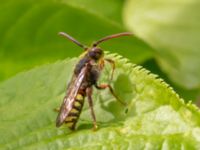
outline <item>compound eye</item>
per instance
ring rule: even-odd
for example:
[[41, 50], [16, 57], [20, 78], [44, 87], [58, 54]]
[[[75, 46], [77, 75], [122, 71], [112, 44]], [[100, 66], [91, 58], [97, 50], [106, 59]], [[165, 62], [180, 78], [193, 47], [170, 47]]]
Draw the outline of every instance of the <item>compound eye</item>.
[[94, 48], [96, 49], [91, 49], [93, 50], [89, 52], [89, 56], [94, 59], [96, 59], [96, 60], [100, 58], [102, 54], [102, 50], [99, 48]]
[[89, 54], [90, 57], [93, 58], [95, 57], [95, 51], [90, 51]]

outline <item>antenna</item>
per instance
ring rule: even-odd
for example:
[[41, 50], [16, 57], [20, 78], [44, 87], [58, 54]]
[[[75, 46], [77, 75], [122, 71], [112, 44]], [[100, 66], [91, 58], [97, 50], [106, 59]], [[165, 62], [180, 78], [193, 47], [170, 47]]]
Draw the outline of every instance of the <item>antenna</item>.
[[128, 32], [124, 32], [120, 33], [107, 36], [97, 41], [93, 44], [93, 47], [95, 47], [101, 43], [108, 40], [115, 38], [117, 38], [123, 36], [129, 36], [134, 35], [132, 33]]
[[58, 35], [59, 35], [66, 38], [67, 39], [71, 41], [76, 44], [82, 48], [86, 50], [88, 48], [86, 46], [82, 44], [72, 37], [66, 33], [62, 32], [59, 32]]

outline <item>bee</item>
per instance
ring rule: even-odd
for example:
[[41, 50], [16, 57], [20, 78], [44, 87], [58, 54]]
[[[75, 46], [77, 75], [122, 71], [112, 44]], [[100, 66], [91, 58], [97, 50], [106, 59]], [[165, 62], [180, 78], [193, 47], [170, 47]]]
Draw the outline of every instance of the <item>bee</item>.
[[93, 43], [91, 47], [87, 47], [82, 44], [72, 37], [66, 33], [62, 32], [59, 32], [59, 36], [60, 35], [64, 37], [73, 42], [79, 46], [84, 49], [84, 53], [82, 57], [75, 67], [72, 78], [68, 86], [66, 94], [60, 107], [58, 115], [56, 121], [56, 127], [60, 127], [61, 125], [65, 123], [71, 130], [75, 130], [77, 121], [78, 121], [81, 111], [83, 107], [85, 97], [87, 97], [91, 114], [93, 121], [93, 129], [96, 130], [98, 126], [97, 125], [96, 119], [93, 107], [93, 101], [92, 96], [93, 86], [100, 90], [108, 88], [111, 93], [120, 103], [125, 104], [124, 102], [123, 102], [118, 98], [110, 84], [98, 84], [97, 82], [99, 78], [101, 72], [104, 67], [105, 62], [109, 62], [112, 66], [111, 79], [112, 79], [115, 67], [115, 63], [114, 61], [110, 59], [104, 58], [104, 54], [103, 50], [99, 47], [97, 46], [101, 43], [110, 39], [117, 38], [123, 36], [128, 36], [132, 35], [132, 33], [126, 32], [110, 35], [103, 38]]

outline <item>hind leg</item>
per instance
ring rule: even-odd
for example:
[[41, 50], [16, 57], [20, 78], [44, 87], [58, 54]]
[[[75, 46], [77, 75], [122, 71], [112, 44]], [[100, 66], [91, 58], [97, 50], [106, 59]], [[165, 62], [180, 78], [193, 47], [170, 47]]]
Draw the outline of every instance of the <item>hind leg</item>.
[[92, 87], [90, 87], [86, 89], [86, 93], [89, 105], [90, 108], [93, 121], [93, 130], [97, 130], [98, 126], [97, 127], [96, 119], [93, 107], [92, 93]]

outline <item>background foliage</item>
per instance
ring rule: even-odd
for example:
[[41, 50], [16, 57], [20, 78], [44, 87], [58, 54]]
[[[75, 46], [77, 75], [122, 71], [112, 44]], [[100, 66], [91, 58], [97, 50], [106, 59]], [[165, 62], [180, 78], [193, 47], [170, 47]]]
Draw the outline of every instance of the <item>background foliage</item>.
[[[16, 88], [17, 84], [7, 79], [15, 75], [20, 72], [25, 71], [37, 66], [80, 55], [83, 50], [70, 42], [56, 35], [61, 31], [66, 32], [74, 37], [82, 43], [89, 45], [94, 41], [107, 35], [125, 31], [129, 31], [134, 33], [134, 37], [125, 37], [109, 41], [101, 45], [102, 48], [111, 52], [117, 53], [127, 58], [133, 63], [140, 64], [152, 72], [157, 74], [173, 87], [177, 93], [187, 101], [191, 100], [195, 103], [199, 104], [200, 90], [200, 29], [199, 14], [200, 6], [198, 0], [168, 0], [170, 1], [156, 0], [149, 1], [141, 0], [83, 0], [16, 0], [0, 0], [0, 87], [6, 86], [9, 94], [9, 90], [15, 90], [8, 99], [12, 103], [12, 97], [19, 96]], [[1, 100], [0, 111], [4, 115], [7, 108], [2, 107], [6, 104], [1, 96]], [[16, 109], [21, 107], [17, 101], [12, 104]], [[2, 129], [9, 125], [5, 123], [2, 125]], [[43, 80], [50, 78], [46, 75]], [[2, 121], [7, 120], [6, 115]], [[2, 88], [0, 95], [3, 96]], [[60, 88], [64, 89], [64, 84]], [[14, 79], [21, 80], [19, 77]], [[0, 134], [4, 133], [3, 129]], [[177, 139], [174, 137], [172, 141]], [[32, 99], [26, 103], [28, 104]]]
[[52, 62], [58, 59], [62, 59], [79, 55], [82, 50], [74, 44], [63, 39], [57, 36], [58, 31], [63, 31], [68, 33], [76, 38], [83, 43], [88, 45], [92, 42], [106, 35], [129, 30], [130, 29], [136, 35], [131, 38], [124, 38], [113, 40], [103, 44], [102, 47], [107, 50], [118, 53], [128, 58], [133, 62], [138, 64], [142, 64], [147, 68], [158, 74], [172, 85], [181, 96], [188, 100], [196, 101], [200, 92], [199, 83], [199, 43], [198, 0], [186, 1], [170, 1], [166, 2], [160, 1], [151, 2], [132, 0], [125, 1], [119, 0], [112, 0], [96, 1], [88, 0], [84, 1], [78, 0], [43, 0], [39, 1], [27, 0], [29, 1], [21, 0], [16, 1], [12, 0], [1, 0], [0, 4], [0, 64], [0, 80], [2, 81], [19, 72], [31, 68], [36, 65]]

